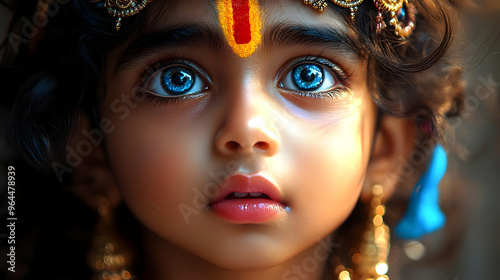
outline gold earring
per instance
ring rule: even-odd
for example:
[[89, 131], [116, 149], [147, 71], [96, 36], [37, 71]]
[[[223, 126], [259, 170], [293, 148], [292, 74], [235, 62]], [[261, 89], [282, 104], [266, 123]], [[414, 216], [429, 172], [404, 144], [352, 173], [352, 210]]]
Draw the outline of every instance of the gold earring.
[[92, 239], [91, 248], [88, 255], [88, 263], [93, 273], [92, 280], [125, 280], [134, 279], [129, 269], [132, 261], [131, 256], [125, 245], [124, 241], [118, 234], [114, 226], [112, 212], [108, 198], [100, 197], [98, 211], [100, 216], [96, 226], [94, 235]]
[[370, 211], [369, 218], [359, 249], [351, 250], [351, 258], [352, 262], [355, 266], [354, 270], [349, 269], [345, 269], [340, 272], [338, 276], [338, 280], [364, 279], [369, 280], [390, 280], [386, 274], [388, 271], [387, 257], [390, 249], [390, 234], [388, 226], [384, 223], [383, 216], [385, 213], [385, 207], [381, 201], [383, 194], [383, 187], [380, 185], [374, 185], [372, 188], [372, 197], [370, 205]]

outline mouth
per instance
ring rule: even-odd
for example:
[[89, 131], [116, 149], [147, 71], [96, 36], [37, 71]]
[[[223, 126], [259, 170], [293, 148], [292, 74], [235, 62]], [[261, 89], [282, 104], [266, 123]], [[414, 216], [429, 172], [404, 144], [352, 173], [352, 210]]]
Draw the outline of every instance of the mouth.
[[222, 183], [220, 193], [211, 202], [208, 207], [212, 211], [218, 216], [231, 223], [240, 224], [254, 224], [270, 222], [279, 219], [284, 216], [289, 209], [285, 206], [279, 189], [271, 182], [262, 176], [258, 175], [249, 176], [245, 175], [234, 175]]
[[245, 192], [233, 192], [229, 194], [223, 199], [229, 200], [232, 199], [259, 199], [257, 198], [264, 199], [271, 199], [269, 196], [260, 192], [253, 192], [249, 193]]

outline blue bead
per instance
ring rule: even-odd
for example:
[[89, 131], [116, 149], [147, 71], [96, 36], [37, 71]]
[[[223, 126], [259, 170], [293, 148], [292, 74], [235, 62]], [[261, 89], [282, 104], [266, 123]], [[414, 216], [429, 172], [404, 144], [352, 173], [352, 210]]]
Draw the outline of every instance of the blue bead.
[[397, 17], [398, 21], [400, 22], [404, 22], [406, 19], [406, 14], [405, 7], [402, 7], [399, 11]]

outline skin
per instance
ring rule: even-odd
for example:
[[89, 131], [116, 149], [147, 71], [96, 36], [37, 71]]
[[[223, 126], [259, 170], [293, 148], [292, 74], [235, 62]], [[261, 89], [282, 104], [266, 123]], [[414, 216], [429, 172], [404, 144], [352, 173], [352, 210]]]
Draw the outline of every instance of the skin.
[[[328, 27], [347, 33], [344, 20], [331, 9], [321, 14], [297, 1], [261, 1], [264, 41], [254, 54], [246, 58], [237, 57], [225, 43], [215, 49], [198, 45], [166, 48], [151, 53], [126, 67], [117, 67], [127, 46], [120, 47], [108, 54], [104, 88], [105, 96], [101, 104], [101, 117], [110, 119], [115, 129], [105, 137], [107, 158], [122, 199], [144, 227], [145, 273], [140, 277], [148, 279], [324, 279], [327, 260], [324, 256], [332, 251], [321, 245], [331, 241], [331, 235], [347, 218], [358, 200], [367, 176], [375, 134], [376, 107], [370, 97], [366, 82], [366, 61], [353, 52], [318, 45], [292, 44], [281, 46], [269, 45], [265, 35], [270, 27], [282, 23], [312, 27]], [[261, 174], [277, 185], [290, 210], [283, 217], [267, 223], [236, 225], [222, 219], [209, 210], [196, 206], [197, 193], [204, 193], [209, 184], [217, 181], [211, 174]], [[207, 89], [195, 96], [173, 104], [142, 98], [138, 101], [137, 88], [145, 83], [142, 73], [156, 62], [170, 57], [193, 62], [207, 73]], [[290, 68], [290, 62], [299, 57], [320, 57], [335, 64], [349, 76], [341, 82], [333, 71], [334, 97], [304, 97], [282, 87], [280, 82]], [[203, 23], [220, 33], [215, 5], [210, 1], [174, 1], [154, 25], [154, 31], [189, 23]], [[187, 217], [181, 208], [189, 209]]]

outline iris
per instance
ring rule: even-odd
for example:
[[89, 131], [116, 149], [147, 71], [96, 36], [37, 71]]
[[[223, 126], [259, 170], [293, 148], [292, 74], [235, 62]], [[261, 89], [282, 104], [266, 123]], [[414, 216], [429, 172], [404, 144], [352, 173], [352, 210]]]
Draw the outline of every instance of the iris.
[[322, 68], [314, 64], [302, 64], [293, 69], [293, 81], [297, 87], [301, 90], [309, 91], [318, 89], [322, 85], [323, 81], [324, 74]]
[[181, 95], [186, 93], [192, 88], [195, 83], [196, 79], [196, 75], [190, 70], [185, 67], [178, 66], [178, 67], [167, 68], [162, 74], [161, 79], [161, 83], [164, 90], [168, 93], [172, 95]]

